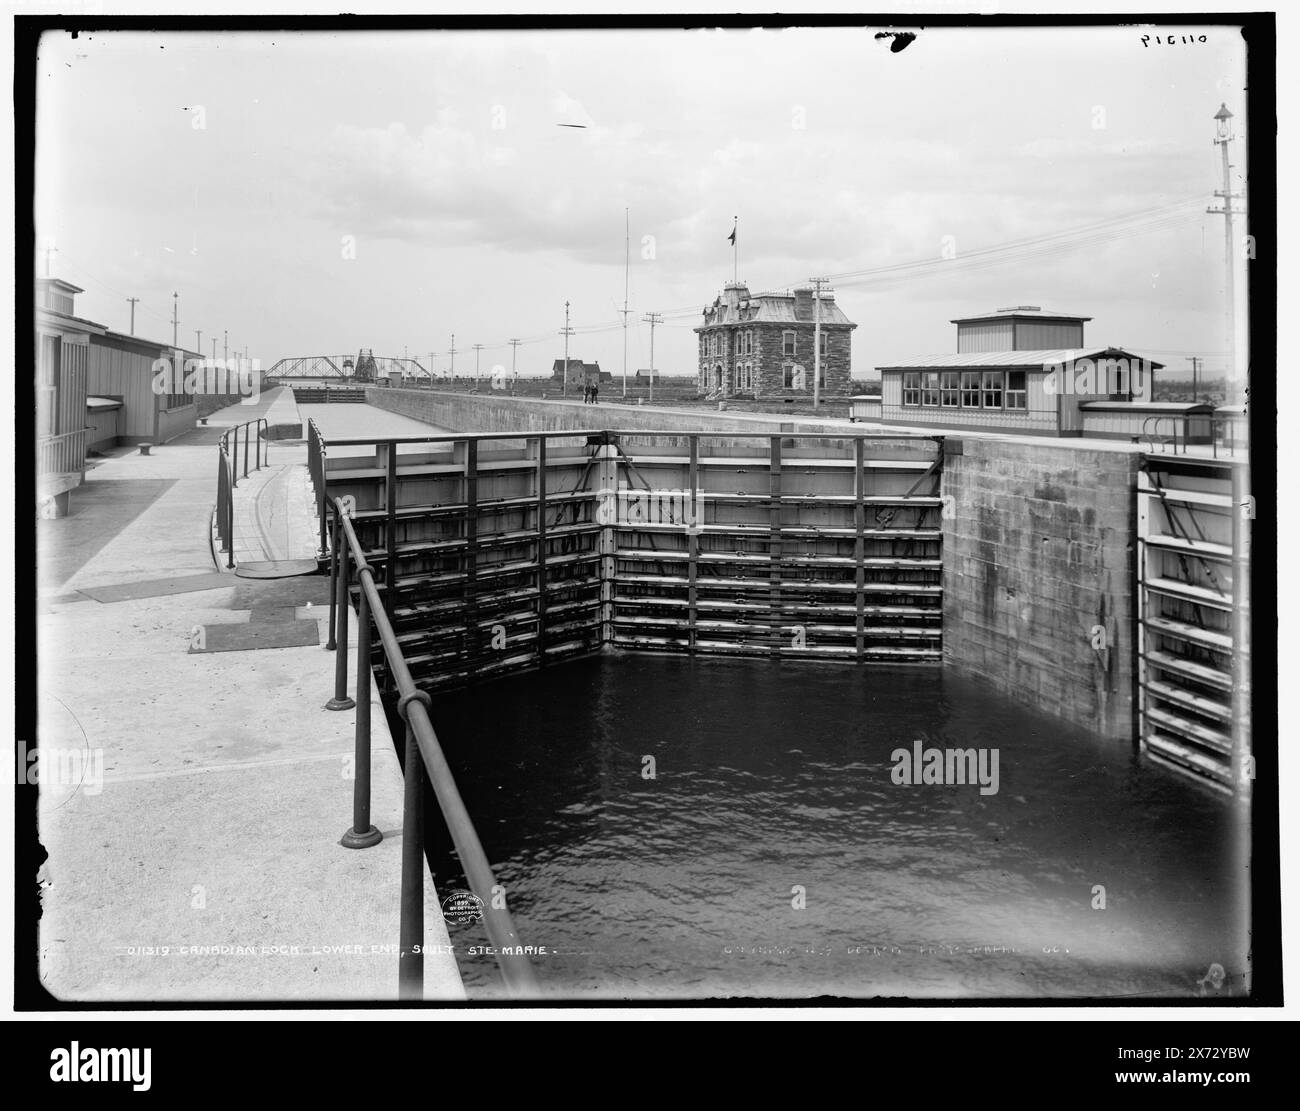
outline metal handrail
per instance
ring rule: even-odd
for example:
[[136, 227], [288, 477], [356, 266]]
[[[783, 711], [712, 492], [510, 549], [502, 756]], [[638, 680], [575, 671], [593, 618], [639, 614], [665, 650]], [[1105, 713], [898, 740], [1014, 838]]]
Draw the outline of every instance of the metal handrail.
[[[1164, 451], [1164, 444], [1172, 443], [1174, 455], [1185, 449], [1186, 443], [1180, 449], [1179, 442], [1179, 430], [1177, 418], [1163, 414], [1149, 416], [1144, 420], [1140, 439], [1150, 442], [1152, 452], [1158, 438]], [[1169, 421], [1173, 431], [1171, 436], [1163, 437], [1160, 431], [1162, 421]]]
[[[234, 482], [236, 486], [239, 476], [239, 442], [241, 429], [243, 431], [244, 447], [244, 462], [243, 477], [249, 477], [249, 427], [255, 427], [257, 432], [253, 435], [255, 452], [254, 471], [259, 470], [269, 459], [269, 430], [267, 418], [261, 417], [229, 427], [222, 434], [220, 442], [222, 451], [232, 455], [234, 468]], [[233, 442], [233, 453], [230, 449]]]
[[430, 436], [373, 436], [354, 438], [335, 438], [329, 442], [337, 446], [349, 446], [393, 444], [445, 443], [471, 441], [478, 442], [495, 440], [508, 441], [588, 437], [592, 436], [663, 437], [744, 438], [769, 440], [775, 437], [809, 440], [854, 440], [943, 441], [945, 436], [937, 434], [868, 432], [849, 426], [840, 431], [778, 431], [663, 429], [608, 429], [590, 428], [541, 432], [527, 431], [492, 433], [448, 433]]
[[221, 552], [227, 554], [227, 570], [235, 567], [233, 546], [234, 524], [234, 503], [233, 492], [238, 483], [239, 445], [239, 432], [244, 431], [244, 477], [248, 476], [249, 436], [250, 425], [256, 428], [254, 436], [255, 460], [254, 471], [260, 469], [269, 459], [268, 421], [263, 416], [225, 429], [219, 441], [218, 480], [216, 519]]
[[428, 714], [432, 699], [415, 685], [350, 518], [336, 498], [328, 501], [334, 524], [334, 578], [339, 627], [329, 638], [337, 643], [335, 696], [327, 705], [333, 709], [352, 704], [346, 694], [349, 563], [355, 568], [360, 594], [359, 607], [353, 824], [344, 836], [344, 846], [361, 848], [378, 842], [381, 836], [370, 824], [370, 656], [372, 619], [399, 696], [397, 710], [405, 723], [404, 788], [399, 971], [399, 999], [423, 999], [424, 901], [424, 840], [423, 807], [424, 775], [428, 776], [471, 889], [480, 901], [484, 923], [507, 989], [518, 998], [536, 998], [541, 992], [531, 960], [527, 957], [475, 829], [458, 790]]

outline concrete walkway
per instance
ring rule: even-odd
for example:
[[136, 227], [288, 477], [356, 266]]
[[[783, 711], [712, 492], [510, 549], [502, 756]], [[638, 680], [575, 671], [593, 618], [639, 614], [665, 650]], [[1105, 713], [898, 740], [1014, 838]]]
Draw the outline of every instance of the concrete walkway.
[[[42, 868], [41, 969], [45, 986], [59, 999], [81, 1001], [391, 1000], [396, 998], [402, 779], [379, 700], [372, 696], [372, 821], [385, 835], [380, 845], [358, 852], [338, 843], [351, 818], [354, 711], [328, 712], [335, 656], [324, 651], [327, 594], [319, 577], [261, 582], [219, 573], [208, 536], [216, 486], [216, 443], [221, 427], [260, 414], [241, 404], [146, 456], [125, 448], [94, 467], [73, 494], [68, 517], [38, 522], [38, 591], [40, 838], [49, 856]], [[431, 880], [426, 882], [426, 999], [465, 997]], [[276, 625], [294, 626], [311, 643], [290, 647], [220, 649], [212, 632], [268, 618]], [[257, 402], [269, 411], [279, 398], [269, 396]]]

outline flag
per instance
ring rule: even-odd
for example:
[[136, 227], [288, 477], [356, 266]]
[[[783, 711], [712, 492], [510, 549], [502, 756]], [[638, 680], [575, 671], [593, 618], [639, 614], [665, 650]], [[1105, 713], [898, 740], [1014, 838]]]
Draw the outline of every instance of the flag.
[[728, 238], [730, 243], [734, 246], [736, 243], [737, 230], [738, 222], [738, 218], [736, 218], [736, 224], [733, 225], [733, 229]]

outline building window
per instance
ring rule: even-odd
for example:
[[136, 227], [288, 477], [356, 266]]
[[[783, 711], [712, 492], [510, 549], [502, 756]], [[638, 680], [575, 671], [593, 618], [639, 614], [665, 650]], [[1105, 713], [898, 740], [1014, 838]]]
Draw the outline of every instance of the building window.
[[961, 406], [967, 408], [980, 408], [980, 373], [976, 371], [962, 371], [961, 376]]
[[819, 333], [819, 351], [821, 356], [824, 357], [827, 355], [827, 349], [828, 333], [824, 330]]
[[56, 431], [58, 392], [60, 383], [61, 343], [58, 336], [42, 336], [40, 354], [38, 364], [37, 435], [53, 435]]
[[903, 376], [903, 406], [919, 406], [921, 402], [921, 393], [920, 384], [921, 376], [919, 372], [905, 372]]
[[1007, 373], [1006, 394], [1005, 402], [1007, 409], [1026, 410], [1027, 404], [1026, 371], [1012, 371]]
[[983, 408], [1001, 409], [1003, 405], [1003, 387], [1004, 371], [984, 371], [983, 376]]
[[783, 334], [783, 356], [793, 357], [796, 353], [796, 333], [792, 331], [785, 331]]
[[935, 371], [925, 371], [924, 379], [923, 405], [929, 407], [938, 407], [940, 403], [939, 372]]
[[796, 369], [793, 364], [785, 363], [782, 368], [782, 375], [783, 387], [786, 389], [793, 389], [800, 388], [800, 384], [796, 379]]
[[960, 390], [959, 386], [960, 378], [959, 372], [953, 371], [944, 371], [941, 376], [941, 403], [943, 407], [958, 407], [960, 402]]

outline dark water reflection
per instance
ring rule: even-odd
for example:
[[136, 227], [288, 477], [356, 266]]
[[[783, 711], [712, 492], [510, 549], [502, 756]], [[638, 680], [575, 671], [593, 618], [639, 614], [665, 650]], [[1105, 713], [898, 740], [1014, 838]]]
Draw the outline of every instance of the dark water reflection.
[[[435, 700], [434, 723], [525, 941], [553, 950], [536, 962], [545, 986], [561, 997], [649, 999], [727, 997], [1100, 998], [1193, 996], [1212, 961], [1237, 974], [1245, 971], [1247, 888], [1239, 856], [1241, 817], [1228, 802], [1134, 758], [1126, 745], [1100, 740], [937, 671], [613, 654], [484, 685]], [[920, 738], [929, 746], [999, 750], [999, 791], [985, 797], [976, 786], [903, 786], [891, 782], [891, 752]], [[464, 946], [487, 943], [478, 925], [450, 927], [471, 998], [496, 996], [498, 980], [492, 957], [464, 955]], [[466, 887], [439, 821], [430, 820], [431, 857], [440, 894]], [[1095, 884], [1105, 886], [1106, 909], [1093, 909]], [[806, 909], [792, 909], [796, 884], [805, 891]], [[656, 779], [642, 777], [645, 756], [654, 757]]]

